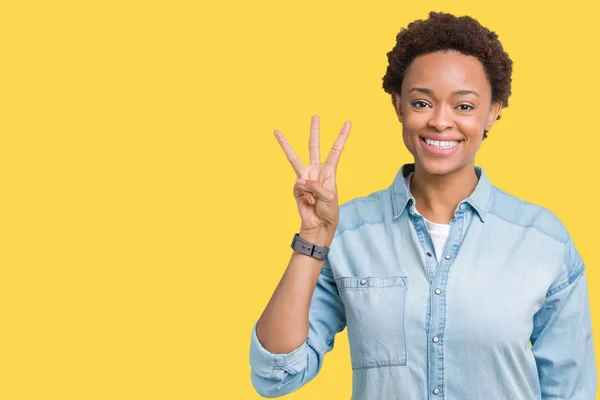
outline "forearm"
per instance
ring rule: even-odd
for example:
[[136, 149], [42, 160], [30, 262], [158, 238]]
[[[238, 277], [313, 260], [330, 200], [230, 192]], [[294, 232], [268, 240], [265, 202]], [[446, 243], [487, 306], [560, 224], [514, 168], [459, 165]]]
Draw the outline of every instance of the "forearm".
[[[309, 330], [309, 312], [310, 304], [324, 261], [294, 251], [287, 268], [257, 324], [256, 331], [257, 337], [264, 348], [273, 354], [286, 354], [299, 347], [306, 340]], [[300, 234], [302, 238], [323, 247], [330, 245], [331, 241], [330, 235], [314, 235]]]

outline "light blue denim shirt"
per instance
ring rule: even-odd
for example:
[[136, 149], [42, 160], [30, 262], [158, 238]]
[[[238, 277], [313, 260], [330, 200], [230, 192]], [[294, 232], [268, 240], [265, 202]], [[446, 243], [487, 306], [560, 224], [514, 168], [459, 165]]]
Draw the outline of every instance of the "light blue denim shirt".
[[402, 166], [391, 186], [365, 197], [355, 199], [341, 205], [339, 223], [315, 289], [309, 312], [309, 334], [304, 344], [288, 354], [272, 354], [260, 345], [253, 327], [250, 348], [251, 379], [257, 392], [266, 397], [277, 397], [294, 391], [314, 378], [323, 366], [324, 355], [333, 348], [335, 335], [347, 326], [353, 373], [352, 398], [357, 400], [418, 399], [474, 400], [493, 399], [521, 400], [546, 399], [594, 400], [597, 381], [587, 284], [584, 264], [565, 227], [551, 211], [517, 198], [492, 185], [480, 166], [474, 167], [479, 180], [474, 192], [457, 206], [439, 264], [422, 216], [416, 211], [414, 199], [409, 190], [414, 163]]

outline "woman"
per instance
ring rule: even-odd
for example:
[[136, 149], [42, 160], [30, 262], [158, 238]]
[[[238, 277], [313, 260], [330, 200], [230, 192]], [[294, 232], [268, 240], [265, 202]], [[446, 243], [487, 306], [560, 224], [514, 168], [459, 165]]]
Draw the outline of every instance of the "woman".
[[310, 137], [310, 166], [302, 164], [279, 130], [274, 133], [298, 176], [294, 190], [302, 223], [287, 270], [252, 333], [250, 355], [253, 385], [262, 396], [275, 397], [294, 391], [312, 379], [322, 367], [324, 355], [333, 348], [335, 334], [347, 327], [351, 351], [354, 399], [595, 399], [596, 375], [585, 267], [563, 223], [549, 210], [514, 197], [492, 185], [481, 167], [475, 165], [475, 155], [510, 96], [512, 62], [493, 33], [471, 18], [431, 12], [428, 19], [413, 22], [398, 34], [396, 47], [388, 54], [389, 65], [382, 82], [402, 126], [404, 144], [414, 157], [414, 163], [403, 165], [389, 188], [338, 206], [335, 173], [351, 125], [347, 121], [323, 165], [319, 153], [319, 118], [312, 118]]

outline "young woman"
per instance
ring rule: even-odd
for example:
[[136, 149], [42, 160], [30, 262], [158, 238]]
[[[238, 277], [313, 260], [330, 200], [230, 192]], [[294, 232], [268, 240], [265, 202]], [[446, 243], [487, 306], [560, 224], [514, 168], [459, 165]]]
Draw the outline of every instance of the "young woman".
[[431, 12], [428, 19], [415, 21], [399, 32], [382, 82], [402, 126], [404, 143], [414, 157], [414, 163], [403, 165], [389, 187], [362, 198], [358, 198], [339, 206], [335, 178], [338, 162], [351, 126], [347, 121], [324, 163], [319, 160], [319, 117], [312, 118], [309, 146], [310, 165], [302, 164], [279, 130], [274, 134], [298, 176], [294, 190], [302, 223], [287, 270], [252, 333], [250, 356], [253, 385], [262, 396], [275, 397], [294, 391], [315, 377], [323, 365], [324, 355], [333, 348], [335, 334], [348, 327], [353, 373], [353, 399], [438, 399], [461, 400], [504, 399], [595, 399], [597, 381], [586, 276], [583, 262], [563, 224], [551, 211], [517, 198], [492, 185], [481, 166], [475, 166], [475, 155], [510, 96], [512, 63], [495, 34], [471, 18]]

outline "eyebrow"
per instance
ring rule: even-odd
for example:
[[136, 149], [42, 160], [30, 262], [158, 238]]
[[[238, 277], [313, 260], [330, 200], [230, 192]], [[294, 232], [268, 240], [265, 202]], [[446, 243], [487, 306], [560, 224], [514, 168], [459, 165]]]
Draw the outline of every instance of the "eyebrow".
[[[410, 89], [408, 93], [410, 93], [414, 91], [421, 92], [426, 94], [431, 95], [435, 92], [434, 91], [428, 88], [416, 87], [414, 87]], [[453, 94], [463, 95], [472, 94], [479, 97], [479, 94], [476, 92], [471, 90], [461, 89], [453, 92]]]

